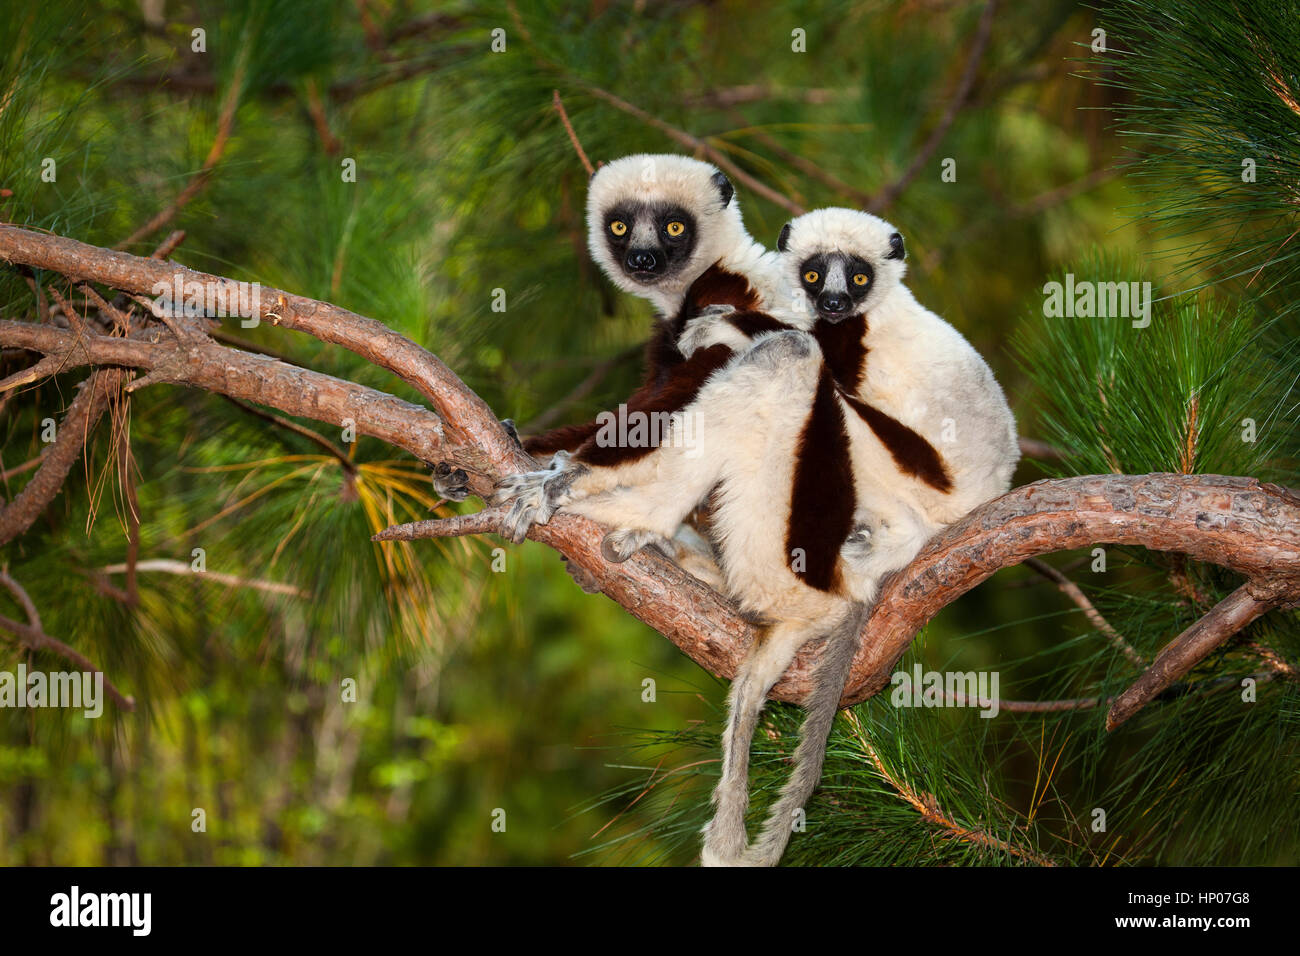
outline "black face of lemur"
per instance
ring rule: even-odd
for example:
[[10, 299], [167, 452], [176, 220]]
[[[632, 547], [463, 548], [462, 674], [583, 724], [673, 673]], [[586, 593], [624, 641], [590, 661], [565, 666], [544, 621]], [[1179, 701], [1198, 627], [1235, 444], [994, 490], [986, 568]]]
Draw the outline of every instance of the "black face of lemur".
[[678, 206], [656, 203], [618, 205], [608, 211], [605, 218], [605, 235], [611, 255], [618, 262], [627, 276], [642, 284], [652, 284], [681, 270], [690, 259], [697, 242], [696, 221], [690, 213]]
[[876, 272], [871, 264], [859, 257], [840, 253], [819, 253], [802, 262], [800, 273], [801, 284], [820, 318], [833, 323], [841, 321], [859, 313], [863, 302], [873, 286]]

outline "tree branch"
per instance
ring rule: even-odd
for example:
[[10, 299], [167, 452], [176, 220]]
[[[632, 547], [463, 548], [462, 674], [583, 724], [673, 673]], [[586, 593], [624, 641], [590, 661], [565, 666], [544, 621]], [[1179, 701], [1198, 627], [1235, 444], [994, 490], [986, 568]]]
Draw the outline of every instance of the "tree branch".
[[1144, 660], [1097, 610], [1080, 588], [1060, 571], [1036, 558], [1028, 558], [1023, 563], [1028, 567], [1056, 584], [1059, 590], [1072, 600], [1084, 613], [1091, 624], [1099, 631], [1134, 664], [1139, 667], [1147, 666]]
[[[1000, 569], [1048, 552], [1106, 544], [1137, 545], [1217, 564], [1250, 578], [1251, 615], [1300, 597], [1300, 496], [1286, 489], [1232, 476], [1155, 474], [1143, 476], [1107, 475], [1042, 481], [1013, 490], [941, 532], [909, 566], [886, 582], [871, 614], [841, 704], [858, 703], [887, 686], [892, 668], [920, 628], [941, 609]], [[264, 318], [345, 347], [403, 378], [433, 402], [443, 417], [388, 394], [220, 344], [205, 336], [180, 340], [154, 327], [125, 338], [22, 322], [0, 321], [0, 345], [60, 356], [68, 365], [122, 366], [145, 370], [144, 381], [183, 384], [262, 404], [284, 413], [336, 424], [352, 417], [358, 429], [428, 461], [446, 459], [471, 471], [471, 488], [483, 498], [500, 478], [536, 464], [510, 440], [487, 405], [430, 353], [374, 320], [325, 303], [271, 290]], [[756, 634], [730, 602], [649, 548], [621, 565], [608, 564], [599, 551], [604, 529], [585, 519], [563, 514], [530, 531], [530, 537], [566, 555], [605, 594], [664, 635], [707, 670], [724, 677], [732, 677]], [[0, 226], [0, 257], [142, 295], [156, 282], [197, 281], [220, 285], [231, 280], [8, 226]], [[379, 540], [480, 533], [498, 528], [499, 515], [490, 509], [479, 514], [380, 532]], [[806, 646], [772, 694], [782, 701], [804, 700], [820, 646]], [[1216, 635], [1250, 615], [1234, 605], [1200, 628]]]
[[881, 190], [866, 208], [868, 212], [879, 214], [890, 207], [930, 160], [933, 154], [947, 134], [957, 116], [966, 103], [975, 79], [979, 65], [989, 42], [996, 6], [996, 0], [987, 0], [966, 65], [956, 91], [939, 121], [908, 167], [898, 179]]
[[905, 780], [891, 773], [882, 760], [854, 712], [850, 711], [847, 717], [866, 756], [878, 773], [900, 797], [917, 811], [923, 821], [939, 826], [949, 838], [978, 845], [1019, 857], [1037, 865], [1050, 867], [1056, 865], [1052, 859], [996, 837], [982, 830], [965, 827], [955, 821], [938, 803], [937, 799], [930, 793], [916, 791]]
[[273, 407], [289, 414], [341, 426], [346, 418], [355, 422], [358, 431], [375, 437], [428, 461], [440, 456], [444, 432], [442, 420], [424, 408], [370, 388], [261, 356], [222, 346], [210, 340], [179, 342], [155, 328], [150, 339], [112, 337], [100, 335], [80, 336], [70, 331], [31, 323], [0, 321], [0, 343], [63, 357], [69, 365], [110, 365], [147, 370], [146, 379], [135, 379], [127, 388], [137, 391], [142, 382], [181, 384]]
[[[142, 573], [155, 572], [184, 576], [190, 576], [228, 586], [248, 588], [274, 594], [289, 596], [304, 599], [310, 597], [309, 592], [295, 586], [278, 581], [241, 577], [236, 575], [208, 570], [196, 571], [191, 564], [182, 561], [166, 559], [151, 559], [137, 562], [135, 570]], [[124, 563], [106, 566], [100, 570], [102, 574], [108, 575], [128, 572], [128, 565]]]
[[1112, 730], [1127, 720], [1147, 703], [1185, 674], [1213, 650], [1271, 609], [1296, 601], [1300, 596], [1297, 579], [1273, 578], [1265, 581], [1255, 580], [1247, 581], [1205, 615], [1162, 649], [1149, 669], [1112, 704], [1107, 716], [1107, 729]]
[[226, 147], [233, 125], [242, 90], [247, 50], [240, 53], [232, 79], [220, 108], [216, 133], [208, 154], [200, 168], [171, 203], [120, 243], [117, 248], [128, 247], [145, 238], [173, 219], [180, 210], [206, 186]]
[[50, 651], [64, 658], [82, 670], [102, 675], [105, 689], [118, 705], [129, 711], [134, 711], [134, 698], [123, 695], [108, 678], [84, 656], [66, 644], [45, 633], [35, 606], [25, 590], [5, 569], [0, 569], [0, 581], [14, 596], [28, 617], [29, 623], [26, 625], [0, 615], [0, 628], [14, 634], [23, 646], [34, 651]]
[[[107, 408], [111, 397], [122, 385], [124, 373], [114, 370], [94, 371], [82, 384], [78, 394], [70, 405], [58, 430], [56, 441], [42, 457], [37, 472], [7, 506], [0, 510], [0, 545], [6, 544], [27, 531], [58, 493], [96, 423]], [[77, 333], [34, 324], [31, 328], [73, 339], [78, 338]], [[21, 324], [4, 322], [1, 325], [17, 325]], [[60, 355], [60, 363], [68, 360]]]
[[[855, 659], [842, 704], [858, 703], [887, 686], [892, 668], [906, 650], [916, 632], [941, 609], [1000, 569], [1044, 553], [1102, 544], [1138, 545], [1154, 550], [1180, 552], [1254, 578], [1284, 580], [1287, 593], [1300, 594], [1300, 495], [1247, 478], [1204, 475], [1155, 474], [1143, 476], [1109, 475], [1039, 481], [1015, 490], [981, 507], [939, 534], [906, 569], [886, 582], [867, 624], [866, 638]], [[799, 701], [806, 692], [816, 650], [805, 647], [777, 689], [778, 699]]]
[[[263, 286], [259, 318], [345, 348], [402, 379], [433, 404], [447, 424], [448, 437], [461, 447], [464, 468], [478, 473], [479, 481], [470, 483], [476, 492], [490, 490], [486, 469], [494, 462], [511, 463], [516, 471], [531, 466], [531, 459], [517, 447], [485, 403], [430, 352], [379, 322], [330, 304]], [[238, 294], [238, 283], [233, 279], [207, 274], [170, 262], [143, 258], [9, 225], [0, 225], [0, 259], [53, 271], [71, 277], [91, 280], [126, 292], [152, 296], [155, 284], [173, 287], [176, 281], [201, 283], [206, 289]]]

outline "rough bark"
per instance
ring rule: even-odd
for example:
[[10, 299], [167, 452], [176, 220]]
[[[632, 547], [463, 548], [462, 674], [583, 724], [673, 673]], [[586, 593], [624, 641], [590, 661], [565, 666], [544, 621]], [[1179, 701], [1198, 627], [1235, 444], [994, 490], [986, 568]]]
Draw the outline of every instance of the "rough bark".
[[[917, 631], [937, 612], [999, 569], [1048, 552], [1104, 544], [1123, 544], [1181, 553], [1234, 570], [1251, 581], [1252, 594], [1276, 595], [1275, 605], [1300, 596], [1300, 496], [1247, 478], [1155, 474], [1142, 476], [1108, 475], [1035, 482], [987, 504], [938, 535], [909, 567], [886, 583], [869, 620], [841, 703], [857, 703], [881, 689]], [[135, 368], [147, 373], [128, 388], [163, 382], [188, 385], [338, 425], [350, 417], [358, 429], [428, 461], [449, 460], [470, 472], [470, 488], [482, 497], [503, 476], [531, 467], [534, 462], [512, 442], [489, 407], [432, 354], [378, 322], [332, 305], [263, 288], [261, 318], [344, 347], [395, 374], [433, 405], [432, 409], [269, 357], [218, 344], [200, 331], [152, 329], [147, 337], [107, 336], [28, 322], [0, 321], [0, 346], [30, 349], [72, 364]], [[560, 514], [529, 536], [563, 554], [585, 571], [607, 596], [667, 637], [703, 667], [722, 677], [732, 677], [755, 634], [727, 600], [652, 551], [613, 566], [600, 555], [601, 528], [585, 519]], [[159, 282], [231, 283], [229, 279], [0, 224], [0, 258], [146, 296]], [[487, 532], [498, 528], [499, 514], [489, 509], [477, 515], [405, 528], [379, 536], [384, 539]], [[805, 697], [819, 647], [808, 646], [773, 692], [776, 699], [797, 702]], [[1139, 707], [1159, 681], [1152, 678], [1131, 693]], [[1179, 661], [1195, 663], [1200, 642]]]

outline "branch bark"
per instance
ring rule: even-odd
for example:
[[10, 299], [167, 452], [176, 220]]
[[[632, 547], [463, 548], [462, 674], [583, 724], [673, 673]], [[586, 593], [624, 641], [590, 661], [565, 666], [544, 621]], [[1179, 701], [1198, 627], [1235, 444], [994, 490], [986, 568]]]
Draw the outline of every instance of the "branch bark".
[[[944, 607], [1000, 569], [1048, 552], [1104, 544], [1138, 545], [1218, 564], [1250, 578], [1250, 595], [1276, 595], [1273, 607], [1300, 597], [1300, 495], [1247, 478], [1204, 475], [1091, 476], [1035, 482], [988, 503], [938, 535], [908, 568], [886, 582], [866, 628], [841, 705], [855, 704], [879, 691], [918, 630]], [[446, 459], [471, 472], [471, 488], [482, 498], [501, 477], [535, 465], [508, 437], [491, 410], [433, 355], [376, 321], [326, 303], [264, 289], [263, 318], [344, 347], [399, 376], [433, 404], [438, 413], [379, 391], [216, 343], [203, 333], [182, 338], [157, 327], [125, 339], [25, 322], [0, 321], [0, 344], [57, 356], [68, 365], [116, 366], [146, 370], [144, 382], [185, 384], [333, 424], [352, 417], [358, 429], [428, 461]], [[560, 515], [529, 533], [579, 566], [602, 592], [666, 637], [713, 674], [731, 678], [756, 634], [729, 601], [650, 549], [617, 566], [600, 556], [601, 527], [576, 516]], [[157, 282], [229, 283], [233, 280], [8, 226], [0, 226], [0, 258], [143, 295]], [[379, 541], [495, 531], [500, 516], [490, 509], [476, 515], [389, 529]], [[820, 647], [805, 646], [771, 696], [796, 703], [805, 698]], [[1244, 610], [1225, 615], [1231, 623], [1245, 619]]]
[[[95, 371], [82, 383], [79, 393], [70, 405], [58, 430], [55, 443], [43, 456], [36, 474], [0, 513], [0, 547], [27, 531], [58, 493], [81, 452], [90, 433], [109, 404], [111, 396], [122, 384], [123, 374], [116, 370]], [[30, 326], [76, 339], [77, 333], [44, 326]]]
[[1165, 690], [1212, 651], [1266, 612], [1284, 604], [1294, 602], [1297, 596], [1296, 580], [1269, 579], [1264, 581], [1251, 580], [1242, 585], [1199, 620], [1163, 648], [1149, 669], [1112, 704], [1107, 716], [1107, 729], [1112, 730], [1127, 720], [1152, 699]]
[[[398, 376], [432, 404], [448, 425], [447, 439], [459, 446], [466, 469], [476, 473], [470, 486], [477, 492], [490, 489], [487, 470], [493, 462], [511, 462], [517, 470], [531, 465], [531, 460], [515, 445], [486, 404], [433, 354], [379, 322], [330, 304], [263, 286], [258, 318], [345, 348]], [[99, 283], [125, 292], [152, 296], [155, 285], [198, 282], [208, 289], [238, 290], [236, 280], [200, 272], [172, 262], [139, 257], [9, 225], [0, 225], [0, 259]]]

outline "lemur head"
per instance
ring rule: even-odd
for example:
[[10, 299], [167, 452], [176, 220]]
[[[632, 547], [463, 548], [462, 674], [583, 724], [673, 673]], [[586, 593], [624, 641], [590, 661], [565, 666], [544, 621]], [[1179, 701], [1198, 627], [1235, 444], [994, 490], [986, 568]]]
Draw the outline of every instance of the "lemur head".
[[778, 249], [797, 276], [798, 287], [803, 289], [820, 320], [836, 322], [869, 311], [900, 283], [906, 271], [903, 238], [891, 225], [876, 216], [846, 208], [823, 208], [803, 215], [785, 225], [778, 240]]
[[681, 294], [729, 249], [748, 240], [729, 179], [712, 165], [683, 156], [667, 154], [637, 154], [614, 160], [596, 171], [590, 182], [587, 204], [588, 240], [592, 257], [620, 289], [648, 298], [663, 307]]

